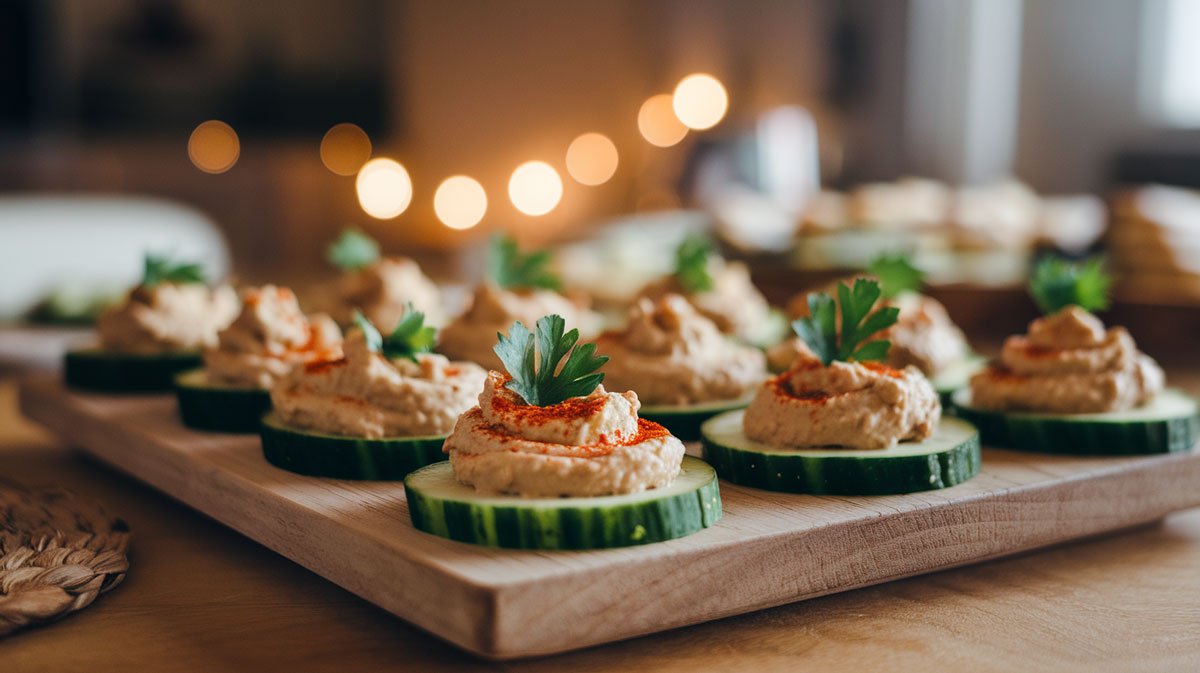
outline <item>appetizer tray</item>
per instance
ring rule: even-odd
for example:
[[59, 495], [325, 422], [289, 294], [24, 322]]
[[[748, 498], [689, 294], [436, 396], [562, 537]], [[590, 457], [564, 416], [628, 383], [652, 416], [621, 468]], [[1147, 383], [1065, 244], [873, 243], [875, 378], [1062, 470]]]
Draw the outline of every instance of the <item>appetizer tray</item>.
[[726, 516], [716, 526], [679, 540], [606, 551], [548, 553], [487, 549], [419, 533], [411, 526], [401, 482], [353, 482], [304, 477], [275, 468], [263, 460], [257, 437], [199, 433], [180, 426], [172, 395], [110, 397], [70, 392], [54, 380], [36, 379], [23, 383], [20, 403], [26, 415], [102, 459], [425, 630], [479, 655], [499, 659], [554, 653], [716, 619], [996, 557], [1153, 521], [1174, 510], [1200, 505], [1200, 449], [1156, 457], [1082, 458], [985, 449], [982, 473], [971, 481], [945, 490], [887, 497], [822, 497], [779, 494], [720, 484]]

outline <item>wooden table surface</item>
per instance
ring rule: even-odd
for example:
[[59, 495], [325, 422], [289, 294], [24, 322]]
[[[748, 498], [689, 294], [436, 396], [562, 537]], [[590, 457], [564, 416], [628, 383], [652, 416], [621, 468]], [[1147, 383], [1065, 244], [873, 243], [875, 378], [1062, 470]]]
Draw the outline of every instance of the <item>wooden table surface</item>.
[[940, 671], [1200, 671], [1200, 509], [1176, 514], [1158, 525], [993, 562], [892, 583], [570, 654], [522, 662], [493, 663], [476, 659], [400, 621], [274, 553], [73, 450], [17, 417], [13, 381], [0, 381], [0, 475], [28, 484], [61, 484], [98, 499], [127, 519], [134, 533], [130, 572], [124, 584], [75, 617], [0, 640], [0, 671], [163, 671], [275, 670], [416, 671], [709, 671]]

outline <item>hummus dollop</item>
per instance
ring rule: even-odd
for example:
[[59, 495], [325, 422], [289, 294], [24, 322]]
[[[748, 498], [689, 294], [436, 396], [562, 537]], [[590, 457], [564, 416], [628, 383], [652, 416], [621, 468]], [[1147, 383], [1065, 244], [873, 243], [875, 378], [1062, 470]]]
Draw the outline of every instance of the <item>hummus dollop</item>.
[[595, 335], [600, 323], [600, 317], [589, 309], [583, 301], [544, 289], [502, 289], [490, 283], [482, 283], [475, 291], [469, 308], [439, 332], [438, 350], [452, 358], [474, 362], [490, 369], [500, 370], [504, 366], [493, 351], [497, 333], [506, 333], [516, 320], [532, 328], [542, 316], [557, 314], [564, 318], [566, 329], [578, 328], [584, 338]]
[[204, 352], [206, 376], [210, 383], [267, 389], [291, 372], [294, 367], [313, 361], [335, 359], [341, 356], [341, 332], [332, 319], [322, 313], [307, 318], [301, 310], [295, 294], [288, 288], [266, 285], [259, 288], [247, 288], [242, 291], [242, 310], [236, 319], [218, 335], [218, 346]]
[[972, 406], [986, 409], [1039, 411], [1053, 413], [1097, 413], [1130, 409], [1146, 403], [1164, 387], [1164, 372], [1153, 359], [1139, 351], [1128, 331], [1121, 327], [1106, 328], [1097, 317], [1077, 306], [1068, 306], [1060, 311], [1032, 321], [1027, 335], [1012, 335], [1005, 341], [999, 360], [971, 379]]
[[712, 321], [724, 333], [733, 335], [747, 341], [755, 341], [770, 318], [771, 309], [766, 299], [752, 283], [748, 267], [740, 262], [729, 262], [713, 256], [709, 261], [709, 274], [713, 282], [712, 290], [688, 293], [673, 274], [651, 283], [643, 289], [640, 296], [656, 300], [667, 294], [682, 294], [705, 317]]
[[899, 370], [883, 364], [835, 361], [826, 366], [812, 356], [800, 356], [788, 371], [770, 379], [762, 386], [745, 412], [744, 431], [747, 437], [778, 447], [839, 447], [855, 449], [885, 449], [905, 440], [921, 441], [931, 436], [941, 417], [939, 397], [926, 378], [914, 366]]
[[139, 286], [130, 291], [125, 302], [105, 310], [96, 318], [101, 348], [115, 352], [150, 355], [177, 352], [196, 351], [216, 345], [218, 332], [230, 324], [238, 312], [238, 297], [230, 286], [211, 288], [199, 283], [160, 283], [151, 287]]
[[681, 295], [669, 294], [655, 301], [642, 297], [631, 311], [628, 324], [623, 331], [600, 335], [601, 350], [611, 356], [604, 369], [606, 380], [614, 388], [635, 390], [643, 403], [654, 405], [684, 405], [710, 401], [738, 399], [748, 394], [766, 378], [764, 355], [759, 349], [741, 344], [722, 333], [713, 322], [704, 317]]
[[352, 324], [354, 310], [359, 310], [383, 332], [390, 332], [402, 318], [408, 303], [425, 314], [425, 324], [439, 326], [445, 323], [441, 293], [437, 285], [424, 274], [418, 264], [410, 258], [389, 257], [381, 259], [366, 267], [346, 273], [337, 280], [335, 306], [330, 310], [334, 318], [342, 325]]
[[509, 493], [527, 497], [594, 496], [632, 493], [669, 485], [679, 473], [684, 451], [683, 443], [658, 424], [638, 418], [639, 400], [636, 392], [610, 393], [600, 386], [590, 394], [545, 407], [529, 405], [505, 386], [507, 377], [493, 370], [487, 377], [477, 406], [462, 415], [444, 445], [457, 479], [483, 493]]
[[[950, 318], [945, 306], [931, 297], [912, 292], [904, 292], [893, 298], [879, 302], [881, 306], [890, 306], [900, 309], [897, 322], [876, 336], [891, 342], [886, 361], [889, 366], [900, 369], [913, 365], [930, 378], [970, 356], [970, 348], [963, 332]], [[781, 371], [788, 368], [794, 359], [807, 351], [799, 337], [794, 337], [769, 348], [767, 352], [768, 363], [773, 371]], [[789, 304], [789, 314], [794, 319], [808, 316], [807, 297], [807, 293], [796, 296]], [[834, 297], [838, 296], [834, 288], [827, 288], [827, 292]]]
[[369, 348], [362, 332], [354, 328], [344, 341], [344, 356], [340, 359], [312, 362], [297, 368], [271, 389], [272, 404], [280, 419], [289, 426], [331, 434], [367, 438], [441, 436], [453, 429], [457, 417], [472, 405], [487, 372], [473, 363], [453, 362], [439, 354], [420, 354], [415, 362], [404, 360], [390, 361]]

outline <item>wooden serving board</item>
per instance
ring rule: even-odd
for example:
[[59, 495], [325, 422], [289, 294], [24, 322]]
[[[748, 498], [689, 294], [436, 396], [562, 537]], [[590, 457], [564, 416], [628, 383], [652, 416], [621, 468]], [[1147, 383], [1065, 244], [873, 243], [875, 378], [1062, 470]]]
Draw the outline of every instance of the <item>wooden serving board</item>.
[[56, 380], [25, 381], [20, 392], [22, 412], [89, 452], [408, 621], [463, 648], [490, 658], [511, 658], [558, 652], [669, 629], [1001, 556], [1156, 520], [1172, 511], [1200, 505], [1200, 450], [1157, 457], [1075, 458], [985, 449], [983, 473], [967, 483], [946, 490], [888, 497], [824, 497], [777, 494], [720, 484], [726, 517], [716, 526], [681, 540], [616, 550], [555, 553], [495, 550], [448, 541], [416, 531], [410, 524], [401, 482], [351, 482], [302, 477], [270, 466], [261, 457], [257, 437], [198, 433], [179, 425], [172, 396], [115, 397], [68, 392]]

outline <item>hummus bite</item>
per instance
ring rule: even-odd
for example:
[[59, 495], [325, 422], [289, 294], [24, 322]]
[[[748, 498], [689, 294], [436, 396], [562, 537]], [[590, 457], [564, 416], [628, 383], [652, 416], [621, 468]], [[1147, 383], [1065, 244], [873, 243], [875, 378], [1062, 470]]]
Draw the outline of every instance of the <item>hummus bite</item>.
[[980, 464], [979, 432], [968, 422], [942, 416], [938, 394], [916, 366], [896, 368], [881, 362], [891, 347], [887, 340], [870, 340], [894, 324], [899, 310], [892, 305], [874, 309], [881, 292], [877, 282], [858, 278], [852, 287], [839, 283], [837, 303], [828, 294], [810, 294], [810, 315], [792, 324], [805, 345], [788, 370], [762, 383], [747, 409], [718, 415], [702, 425], [701, 432], [705, 458], [716, 468], [721, 477], [738, 484], [769, 490], [817, 494], [882, 495], [946, 488], [977, 475]]
[[310, 361], [279, 380], [270, 390], [272, 410], [263, 420], [260, 432], [265, 459], [274, 465], [301, 474], [346, 479], [400, 480], [411, 471], [442, 459], [442, 445], [459, 415], [471, 406], [487, 372], [468, 362], [452, 362], [444, 356], [430, 352], [435, 339], [435, 329], [425, 326], [423, 313], [409, 309], [399, 324], [385, 338], [361, 313], [355, 316], [355, 326], [347, 333], [340, 358]]
[[592, 549], [642, 544], [682, 537], [714, 524], [722, 515], [716, 473], [701, 460], [684, 456], [684, 445], [663, 426], [639, 417], [640, 400], [636, 392], [608, 392], [601, 384], [605, 374], [596, 372], [609, 358], [595, 355], [596, 343], [578, 344], [578, 329], [566, 332], [563, 317], [551, 314], [538, 320], [535, 334], [517, 321], [494, 349], [508, 372], [489, 371], [476, 405], [462, 413], [443, 447], [450, 460], [418, 470], [404, 479], [410, 514], [415, 528], [443, 537], [486, 546], [537, 549]]
[[332, 289], [333, 298], [327, 310], [340, 325], [347, 326], [352, 324], [355, 312], [360, 312], [381, 330], [390, 331], [398, 324], [409, 306], [423, 313], [426, 324], [437, 327], [445, 324], [443, 301], [439, 287], [424, 274], [418, 263], [408, 257], [381, 257], [378, 243], [357, 229], [347, 229], [327, 248], [326, 259], [342, 272]]
[[1097, 260], [1077, 265], [1048, 257], [1039, 264], [1031, 281], [1031, 291], [1044, 316], [1031, 322], [1027, 334], [1010, 336], [1004, 343], [1000, 357], [971, 378], [969, 389], [960, 390], [953, 398], [956, 413], [979, 426], [985, 442], [992, 445], [1054, 453], [1107, 454], [1118, 455], [1158, 453], [1190, 449], [1199, 437], [1196, 401], [1178, 391], [1165, 389], [1165, 374], [1154, 360], [1139, 350], [1125, 327], [1107, 327], [1090, 311], [1107, 308], [1107, 281]]
[[237, 318], [218, 334], [216, 346], [203, 351], [204, 367], [176, 375], [175, 382], [181, 416], [185, 425], [199, 429], [229, 432], [257, 432], [263, 415], [270, 409], [270, 388], [289, 374], [295, 368], [315, 361], [335, 359], [341, 355], [341, 332], [332, 319], [323, 314], [307, 317], [301, 310], [295, 295], [289, 288], [267, 285], [243, 289], [241, 294], [242, 308]]
[[[963, 332], [951, 319], [945, 307], [935, 299], [920, 293], [922, 274], [902, 255], [885, 255], [873, 261], [867, 277], [879, 281], [883, 305], [897, 308], [899, 312], [895, 323], [879, 335], [890, 344], [884, 363], [899, 370], [912, 364], [929, 379], [945, 403], [951, 393], [966, 386], [971, 375], [983, 368], [986, 360], [972, 352]], [[792, 337], [767, 349], [769, 368], [775, 372], [786, 371], [799, 353], [807, 350], [801, 337]], [[808, 316], [807, 293], [801, 293], [789, 302], [788, 313], [794, 320]], [[835, 286], [824, 290], [828, 293], [835, 291]]]
[[675, 436], [685, 441], [699, 440], [699, 424], [715, 415], [747, 406], [755, 390], [766, 377], [765, 357], [762, 351], [721, 333], [714, 323], [702, 315], [681, 295], [667, 294], [655, 301], [642, 297], [630, 312], [628, 322], [623, 331], [603, 333], [596, 343], [612, 357], [605, 367], [606, 380], [613, 388], [635, 390], [641, 403], [640, 417], [663, 424]]
[[724, 333], [734, 336], [744, 342], [762, 348], [779, 341], [787, 332], [787, 322], [782, 312], [772, 308], [759, 290], [752, 283], [749, 270], [743, 263], [727, 261], [713, 251], [711, 240], [702, 235], [693, 235], [684, 240], [675, 251], [675, 272], [649, 284], [642, 290], [639, 296], [655, 300], [669, 294], [683, 295], [700, 314], [712, 321]]
[[171, 390], [174, 377], [178, 372], [200, 366], [202, 349], [216, 344], [218, 332], [231, 322], [238, 311], [237, 294], [229, 286], [207, 287], [199, 264], [173, 262], [164, 257], [146, 254], [142, 281], [129, 291], [123, 302], [104, 310], [97, 319], [98, 347], [68, 351], [64, 364], [64, 378], [71, 387], [110, 392], [154, 392]]
[[600, 329], [601, 317], [589, 309], [589, 302], [579, 296], [569, 297], [559, 293], [560, 279], [549, 270], [550, 254], [545, 249], [523, 254], [512, 237], [496, 236], [491, 241], [488, 257], [487, 279], [475, 289], [469, 308], [440, 331], [438, 350], [450, 357], [476, 363], [489, 369], [502, 369], [503, 365], [493, 350], [497, 333], [505, 331], [516, 322], [529, 325], [546, 315], [559, 315], [565, 320], [568, 328], [577, 328], [586, 337], [594, 336]]

